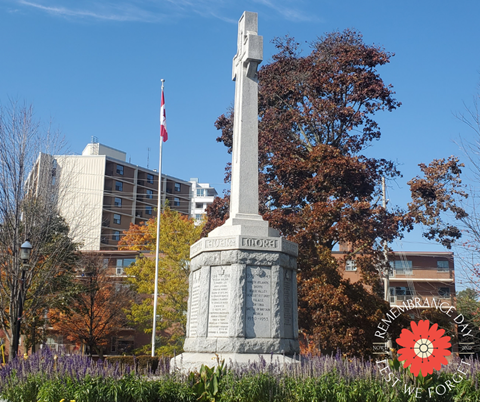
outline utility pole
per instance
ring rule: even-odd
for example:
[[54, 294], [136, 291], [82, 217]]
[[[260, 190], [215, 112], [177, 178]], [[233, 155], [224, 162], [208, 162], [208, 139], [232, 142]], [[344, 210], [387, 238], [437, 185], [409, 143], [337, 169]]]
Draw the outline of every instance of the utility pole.
[[[388, 302], [390, 305], [389, 300], [389, 277], [388, 254], [388, 247], [387, 240], [384, 240], [383, 243], [384, 263], [385, 261], [386, 268], [384, 271], [384, 300]], [[382, 191], [383, 207], [386, 212], [387, 199], [386, 201], [386, 194], [385, 177], [382, 177]]]
[[[390, 283], [389, 278], [390, 272], [390, 268], [388, 258], [388, 244], [386, 239], [384, 239], [383, 244], [383, 249], [385, 268], [383, 273], [384, 285], [384, 299], [390, 307], [390, 291], [389, 293]], [[385, 211], [387, 206], [386, 191], [385, 178], [386, 177], [382, 176], [382, 193], [383, 207]], [[392, 341], [389, 335], [387, 342], [387, 346], [390, 357], [394, 356], [392, 350]]]

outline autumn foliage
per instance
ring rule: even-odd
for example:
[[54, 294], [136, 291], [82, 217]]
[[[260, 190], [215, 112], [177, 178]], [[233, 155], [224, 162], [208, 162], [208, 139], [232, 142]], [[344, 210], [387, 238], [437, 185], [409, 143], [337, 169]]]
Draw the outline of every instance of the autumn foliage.
[[[389, 63], [392, 55], [378, 46], [365, 44], [360, 34], [352, 30], [330, 33], [311, 44], [312, 52], [304, 57], [292, 37], [274, 41], [278, 51], [271, 63], [263, 66], [259, 71], [259, 178], [260, 210], [264, 218], [290, 240], [299, 244], [298, 266], [299, 318], [302, 332], [324, 352], [335, 352], [337, 348], [350, 355], [369, 354], [372, 348], [373, 330], [388, 306], [381, 295], [379, 270], [387, 269], [383, 256], [383, 242], [398, 238], [416, 222], [431, 224], [426, 218], [430, 211], [426, 211], [423, 222], [418, 214], [428, 203], [435, 202], [435, 208], [450, 210], [456, 206], [453, 198], [449, 201], [446, 196], [460, 168], [457, 160], [439, 161], [426, 180], [431, 184], [438, 178], [442, 179], [437, 199], [433, 201], [426, 199], [427, 194], [417, 194], [409, 211], [390, 207], [388, 211], [382, 207], [381, 178], [394, 179], [401, 175], [392, 161], [364, 155], [364, 150], [381, 137], [381, 130], [374, 118], [377, 112], [394, 110], [400, 106], [390, 85], [385, 84], [377, 71], [378, 67]], [[349, 245], [346, 258], [355, 258], [363, 281], [353, 284], [341, 277], [342, 264], [338, 265], [331, 252], [339, 244]], [[209, 218], [206, 228], [210, 230], [227, 218], [228, 197], [216, 200], [207, 210]], [[219, 117], [215, 124], [222, 134], [217, 140], [224, 143], [231, 153], [233, 126], [233, 110]], [[442, 239], [446, 245], [457, 236], [441, 219], [437, 219], [435, 232], [429, 238]], [[415, 183], [418, 190], [422, 184], [418, 178]]]
[[49, 318], [54, 330], [62, 334], [70, 341], [79, 345], [83, 344], [87, 346], [90, 354], [103, 355], [103, 349], [113, 336], [127, 324], [124, 310], [128, 308], [132, 300], [133, 296], [127, 285], [113, 281], [101, 259], [98, 255], [83, 253], [80, 258], [77, 267], [77, 289], [68, 296], [56, 308], [49, 310]]
[[[166, 207], [161, 216], [161, 224], [159, 248], [160, 252], [158, 271], [158, 293], [157, 314], [160, 318], [157, 324], [157, 331], [161, 338], [160, 347], [157, 353], [171, 354], [182, 351], [186, 325], [186, 316], [188, 296], [188, 285], [190, 246], [199, 239], [202, 229], [202, 225], [196, 226], [192, 219]], [[125, 271], [129, 276], [129, 281], [137, 292], [146, 296], [140, 301], [132, 304], [128, 314], [130, 321], [147, 332], [152, 332], [153, 305], [151, 296], [154, 292], [155, 274], [155, 262], [153, 258], [144, 257], [139, 259]], [[150, 219], [147, 223], [138, 225], [132, 224], [119, 244], [123, 249], [148, 250], [155, 252], [156, 236], [156, 219]]]

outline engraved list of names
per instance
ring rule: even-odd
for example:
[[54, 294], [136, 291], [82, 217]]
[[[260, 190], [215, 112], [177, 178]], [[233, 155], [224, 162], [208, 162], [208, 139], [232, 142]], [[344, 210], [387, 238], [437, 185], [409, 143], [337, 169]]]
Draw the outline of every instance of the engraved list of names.
[[246, 335], [248, 338], [259, 337], [271, 337], [271, 273], [269, 268], [264, 268], [249, 266], [247, 268], [246, 293]]
[[196, 337], [197, 335], [198, 318], [199, 308], [200, 284], [200, 271], [198, 270], [192, 274], [192, 285], [191, 289], [192, 293], [191, 295], [190, 318], [190, 328], [189, 337]]
[[228, 336], [229, 312], [229, 297], [230, 271], [221, 266], [212, 266], [211, 270], [210, 297], [208, 323], [208, 336], [215, 336], [219, 337], [224, 336]]

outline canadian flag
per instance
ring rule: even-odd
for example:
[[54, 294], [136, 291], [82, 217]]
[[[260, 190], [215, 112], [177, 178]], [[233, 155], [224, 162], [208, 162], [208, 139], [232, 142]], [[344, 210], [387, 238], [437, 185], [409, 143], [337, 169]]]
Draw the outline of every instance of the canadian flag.
[[160, 120], [160, 134], [163, 140], [164, 143], [168, 140], [168, 136], [166, 122], [166, 117], [165, 104], [163, 88], [162, 89], [161, 99]]

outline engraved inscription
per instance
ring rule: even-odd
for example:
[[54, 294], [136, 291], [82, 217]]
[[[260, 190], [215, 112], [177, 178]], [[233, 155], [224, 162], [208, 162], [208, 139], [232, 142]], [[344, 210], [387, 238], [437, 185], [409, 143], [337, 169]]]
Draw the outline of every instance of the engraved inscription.
[[217, 239], [205, 239], [205, 247], [209, 249], [215, 248], [234, 247], [235, 245], [235, 238], [221, 238]]
[[208, 332], [207, 336], [215, 336], [219, 337], [228, 335], [229, 311], [229, 297], [230, 275], [230, 271], [221, 266], [212, 266], [211, 271], [210, 298], [208, 322]]
[[270, 268], [264, 268], [248, 266], [247, 269], [246, 292], [246, 335], [248, 338], [261, 337], [271, 337], [271, 275]]
[[285, 272], [283, 286], [283, 297], [284, 302], [283, 306], [284, 326], [284, 333], [286, 338], [293, 338], [293, 315], [292, 278], [292, 272], [286, 270]]
[[189, 337], [197, 337], [198, 315], [199, 311], [200, 289], [200, 271], [197, 271], [192, 274], [192, 290], [191, 299], [190, 314]]
[[276, 249], [278, 240], [272, 239], [266, 239], [246, 238], [242, 238], [242, 246], [247, 247], [252, 247], [265, 248]]

